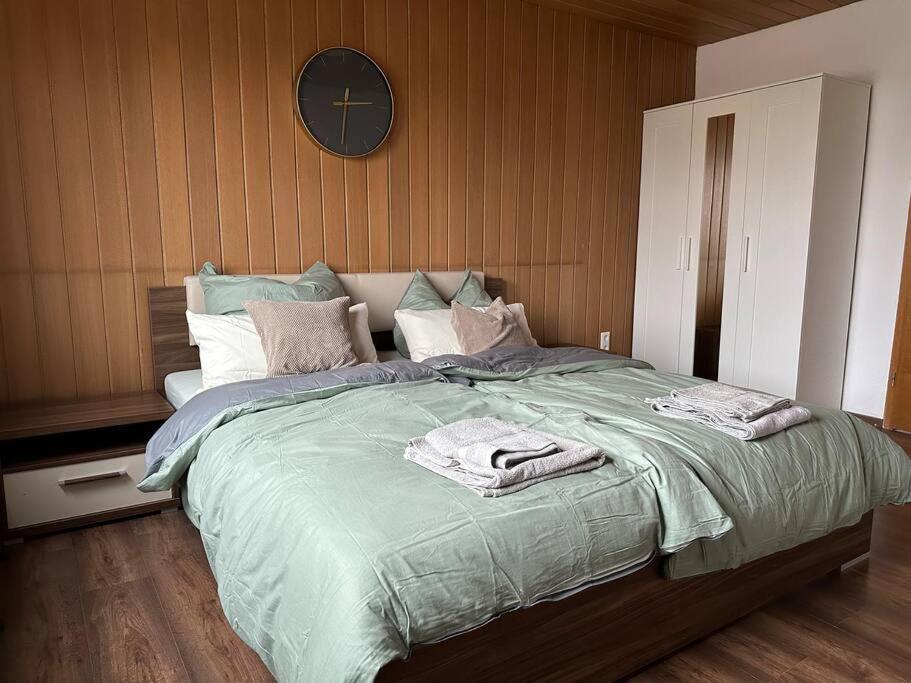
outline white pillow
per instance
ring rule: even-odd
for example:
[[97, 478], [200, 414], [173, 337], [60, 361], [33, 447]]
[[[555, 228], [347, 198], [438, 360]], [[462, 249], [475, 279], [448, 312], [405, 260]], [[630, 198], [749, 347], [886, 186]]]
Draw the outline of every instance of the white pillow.
[[[395, 319], [404, 335], [412, 361], [419, 362], [430, 357], [447, 354], [462, 354], [463, 352], [455, 331], [451, 323], [451, 308], [426, 310], [402, 309], [394, 311]], [[533, 339], [525, 316], [523, 303], [508, 304], [508, 308], [528, 335], [528, 337]], [[484, 311], [487, 307], [475, 307], [476, 310]]]
[[197, 314], [187, 310], [186, 315], [190, 330], [199, 348], [203, 390], [226, 384], [240, 381], [265, 378], [267, 373], [266, 359], [262, 347], [260, 338], [249, 315], [221, 315]]
[[[188, 310], [186, 314], [190, 330], [199, 347], [203, 389], [207, 389], [233, 382], [265, 378], [267, 374], [267, 365], [260, 338], [249, 315], [211, 315], [194, 313]], [[369, 314], [366, 302], [349, 307], [349, 324], [351, 332], [353, 349], [361, 363], [377, 363], [377, 354], [369, 329]]]
[[349, 324], [354, 352], [361, 363], [374, 363], [378, 362], [377, 352], [369, 328], [369, 312], [366, 302], [349, 306]]

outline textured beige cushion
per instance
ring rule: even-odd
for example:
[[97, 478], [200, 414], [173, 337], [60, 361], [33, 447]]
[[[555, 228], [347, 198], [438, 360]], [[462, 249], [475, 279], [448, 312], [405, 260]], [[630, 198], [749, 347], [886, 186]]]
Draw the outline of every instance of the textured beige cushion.
[[250, 314], [261, 340], [267, 363], [267, 375], [271, 377], [307, 373], [355, 365], [359, 362], [353, 350], [348, 314], [349, 297], [341, 297], [325, 302], [296, 302], [246, 301], [244, 306]]
[[457, 302], [452, 303], [451, 321], [464, 354], [468, 355], [491, 348], [503, 346], [532, 346], [536, 344], [499, 296], [485, 311], [463, 306]]

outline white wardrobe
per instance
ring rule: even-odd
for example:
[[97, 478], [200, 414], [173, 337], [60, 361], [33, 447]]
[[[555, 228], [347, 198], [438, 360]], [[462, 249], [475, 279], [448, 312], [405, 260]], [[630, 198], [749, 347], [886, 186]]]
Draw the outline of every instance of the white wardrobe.
[[869, 85], [823, 74], [737, 93], [646, 111], [644, 121], [633, 341], [633, 356], [648, 361], [660, 370], [701, 376], [831, 407], [841, 404], [870, 92]]

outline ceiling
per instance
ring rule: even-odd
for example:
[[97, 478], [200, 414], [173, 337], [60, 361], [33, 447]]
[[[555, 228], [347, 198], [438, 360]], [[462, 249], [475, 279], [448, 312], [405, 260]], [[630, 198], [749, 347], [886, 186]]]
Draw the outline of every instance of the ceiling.
[[858, 0], [535, 0], [540, 4], [559, 8], [651, 34], [695, 45], [704, 45], [809, 16], [850, 4]]

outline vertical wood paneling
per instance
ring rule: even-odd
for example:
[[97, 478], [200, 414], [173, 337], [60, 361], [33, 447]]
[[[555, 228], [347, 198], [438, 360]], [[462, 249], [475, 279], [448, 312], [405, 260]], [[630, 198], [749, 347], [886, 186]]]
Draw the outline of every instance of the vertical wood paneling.
[[126, 176], [127, 202], [131, 240], [134, 288], [137, 317], [137, 328], [140, 350], [142, 389], [151, 389], [154, 385], [151, 360], [151, 343], [148, 307], [148, 288], [164, 284], [160, 216], [155, 144], [145, 12], [143, 6], [132, 3], [113, 2], [114, 25]]
[[206, 0], [180, 0], [178, 9], [185, 126], [190, 218], [193, 250], [193, 271], [198, 270], [205, 261], [211, 261], [221, 268], [221, 252], [219, 224], [218, 190], [216, 180], [215, 144], [213, 118], [212, 67], [210, 60], [210, 48]]
[[[410, 240], [410, 268], [427, 269], [430, 263], [430, 235], [432, 228], [430, 224], [429, 172], [430, 138], [429, 111], [430, 107], [429, 80], [429, 68], [430, 32], [428, 0], [409, 0], [408, 7], [408, 53], [409, 168]], [[439, 0], [433, 0], [432, 5], [437, 6]]]
[[388, 41], [388, 76], [395, 99], [395, 119], [387, 144], [389, 152], [389, 204], [390, 226], [390, 269], [394, 271], [407, 270], [410, 266], [411, 256], [410, 177], [410, 138], [409, 45], [411, 41], [399, 40], [398, 36], [408, 35], [408, 0], [387, 0], [387, 35], [392, 39]]
[[[595, 196], [601, 197], [601, 193], [593, 193], [592, 182], [595, 153], [595, 108], [598, 97], [605, 97], [599, 90], [598, 72], [599, 68], [599, 29], [597, 24], [586, 20], [584, 45], [583, 82], [586, 86], [582, 94], [582, 108], [581, 141], [577, 197], [578, 217], [576, 235], [574, 267], [573, 326], [572, 343], [583, 344], [586, 339], [585, 330], [588, 264], [590, 250], [592, 209]], [[599, 125], [599, 138], [603, 137], [604, 131]]]
[[47, 46], [54, 143], [66, 265], [77, 390], [80, 395], [95, 395], [109, 391], [109, 370], [107, 366], [106, 339], [92, 176], [90, 172], [91, 160], [84, 85], [81, 40], [77, 5], [50, 2], [46, 7]]
[[251, 0], [239, 0], [237, 5], [242, 128], [247, 231], [250, 248], [250, 270], [254, 273], [276, 273], [274, 226], [270, 176], [271, 166], [265, 37], [265, 14], [262, 2]]
[[[389, 144], [386, 144], [366, 159], [367, 175], [367, 201], [369, 256], [369, 271], [388, 271], [390, 266], [390, 187]], [[365, 50], [380, 66], [389, 77], [387, 50], [387, 7], [386, 0], [373, 0], [365, 3]], [[395, 111], [393, 116], [398, 116], [399, 112]]]
[[275, 256], [275, 268], [277, 272], [297, 272], [301, 269], [300, 246], [300, 233], [298, 225], [298, 204], [296, 195], [295, 134], [296, 123], [294, 109], [288, 107], [288, 86], [296, 76], [292, 51], [292, 28], [291, 5], [289, 0], [269, 0], [265, 5], [266, 53], [269, 149], [271, 180], [270, 186], [273, 211], [273, 225]]
[[[504, 54], [505, 0], [487, 0], [485, 45], [486, 71], [485, 77], [484, 186], [483, 211], [483, 268], [493, 276], [499, 276], [500, 254], [502, 172], [503, 168], [504, 78]], [[473, 194], [470, 201], [476, 201]]]
[[[544, 281], [533, 280], [534, 291], [541, 290], [542, 336], [544, 343], [553, 343], [557, 340], [559, 326], [558, 309], [560, 297], [562, 221], [564, 208], [563, 203], [563, 185], [565, 176], [567, 119], [569, 40], [570, 18], [568, 14], [560, 13], [555, 16], [553, 48], [552, 93], [552, 113], [550, 151], [550, 166], [548, 176], [549, 192], [546, 230], [544, 242], [545, 252]], [[572, 98], [576, 100], [577, 94], [573, 92]]]
[[213, 98], [216, 171], [223, 268], [225, 272], [250, 272], [251, 267], [247, 223], [245, 187], [245, 171], [238, 40], [238, 21], [236, 4], [228, 0], [209, 2], [209, 35]]
[[189, 209], [188, 180], [186, 161], [186, 145], [182, 88], [174, 86], [181, 81], [177, 9], [175, 0], [163, 0], [146, 3], [152, 88], [153, 108], [161, 217], [161, 230], [166, 285], [179, 285], [193, 266]]
[[516, 276], [517, 231], [519, 198], [519, 131], [521, 86], [520, 79], [522, 65], [520, 43], [523, 4], [506, 0], [505, 14], [504, 45], [501, 195], [499, 249], [500, 276], [505, 280], [505, 296], [508, 301], [517, 301]]
[[83, 0], [79, 5], [85, 78], [85, 87], [95, 195], [95, 209], [105, 316], [107, 351], [112, 392], [124, 392], [134, 390], [141, 385], [140, 361], [126, 188], [126, 179], [117, 74], [117, 65], [112, 8], [109, 0]]
[[477, 106], [485, 101], [487, 57], [486, 52], [486, 0], [470, 0], [468, 10], [468, 50], [467, 61], [468, 89], [466, 102], [467, 116], [467, 132], [466, 145], [467, 149], [466, 222], [466, 245], [465, 262], [470, 269], [482, 269], [484, 258], [485, 152], [487, 143], [485, 139], [485, 107]]
[[546, 258], [546, 244], [549, 203], [549, 193], [551, 166], [552, 101], [554, 48], [554, 11], [548, 8], [541, 8], [538, 20], [537, 71], [536, 96], [535, 147], [533, 181], [531, 236], [531, 256], [529, 261], [528, 292], [524, 298], [529, 308], [528, 315], [529, 324], [535, 337], [543, 340], [544, 297]]
[[53, 122], [51, 114], [50, 84], [45, 50], [44, 7], [40, 2], [12, 3], [7, 4], [10, 20], [10, 46], [13, 70], [13, 95], [17, 120], [20, 167], [28, 228], [28, 238], [37, 328], [37, 340], [41, 363], [41, 376], [33, 380], [42, 387], [41, 395], [52, 397], [75, 396], [77, 388], [65, 252], [58, 184]]
[[449, 44], [447, 37], [449, 30], [449, 0], [431, 0], [429, 4], [429, 100], [428, 104], [429, 126], [429, 234], [430, 266], [432, 270], [447, 270], [448, 198], [449, 191], [448, 136], [450, 126], [448, 100], [449, 96], [448, 87]]
[[[0, 0], [0, 229], [2, 233], [0, 313], [0, 403], [125, 391], [151, 387], [147, 288], [179, 281], [209, 259], [228, 272], [296, 272], [320, 258], [338, 271], [473, 267], [506, 279], [506, 298], [523, 301], [539, 341], [596, 345], [599, 331], [611, 329], [614, 351], [629, 352], [642, 110], [692, 97], [696, 51], [690, 47], [523, 0], [169, 0], [150, 2], [59, 0], [30, 3]], [[364, 160], [343, 160], [319, 150], [308, 137], [294, 110], [294, 78], [315, 50], [341, 44], [364, 50], [380, 64], [392, 84], [397, 110], [388, 143]]]
[[[295, 152], [297, 176], [297, 197], [300, 231], [300, 243], [301, 265], [305, 269], [315, 261], [325, 259], [325, 244], [323, 236], [323, 202], [320, 163], [320, 151], [312, 142], [295, 114]], [[292, 43], [295, 79], [305, 63], [317, 51], [316, 16], [316, 7], [314, 2], [292, 2]], [[294, 112], [294, 102], [290, 107]]]
[[[616, 228], [615, 221], [605, 218], [615, 216], [619, 175], [610, 171], [616, 167], [619, 156], [619, 114], [623, 71], [622, 63], [625, 53], [625, 30], [601, 24], [598, 31], [598, 47], [595, 113], [594, 150], [591, 192], [591, 209], [585, 301], [582, 312], [585, 322], [583, 342], [597, 338], [599, 312], [601, 301], [600, 283], [605, 274], [602, 268], [602, 251], [605, 243], [612, 245]], [[616, 86], [618, 80], [621, 87]]]
[[468, 140], [467, 136], [468, 100], [467, 94], [469, 57], [468, 52], [468, 1], [450, 2], [449, 7], [448, 99], [449, 109], [448, 146], [446, 155], [448, 159], [448, 197], [447, 230], [444, 240], [448, 245], [447, 266], [452, 269], [464, 268], [466, 260], [466, 209]]
[[19, 153], [19, 135], [13, 103], [11, 54], [10, 50], [11, 40], [6, 6], [0, 13], [0, 218], [0, 238], [4, 247], [0, 250], [0, 286], [4, 295], [0, 298], [0, 309], [4, 355], [0, 360], [6, 369], [6, 399], [24, 401], [38, 398], [42, 395], [41, 368], [32, 284], [32, 274]]
[[515, 275], [514, 298], [525, 303], [529, 296], [534, 210], [534, 177], [536, 153], [535, 142], [535, 128], [537, 117], [536, 92], [538, 69], [537, 58], [538, 24], [539, 6], [524, 2], [521, 9], [520, 63], [519, 86], [518, 191], [517, 202], [515, 244], [508, 247], [515, 250]]
[[572, 17], [570, 31], [570, 52], [567, 77], [566, 124], [563, 190], [563, 211], [561, 231], [559, 309], [557, 340], [561, 343], [571, 343], [573, 336], [573, 299], [575, 291], [575, 250], [579, 203], [578, 195], [584, 84], [585, 48], [586, 44], [585, 19], [577, 15]]

